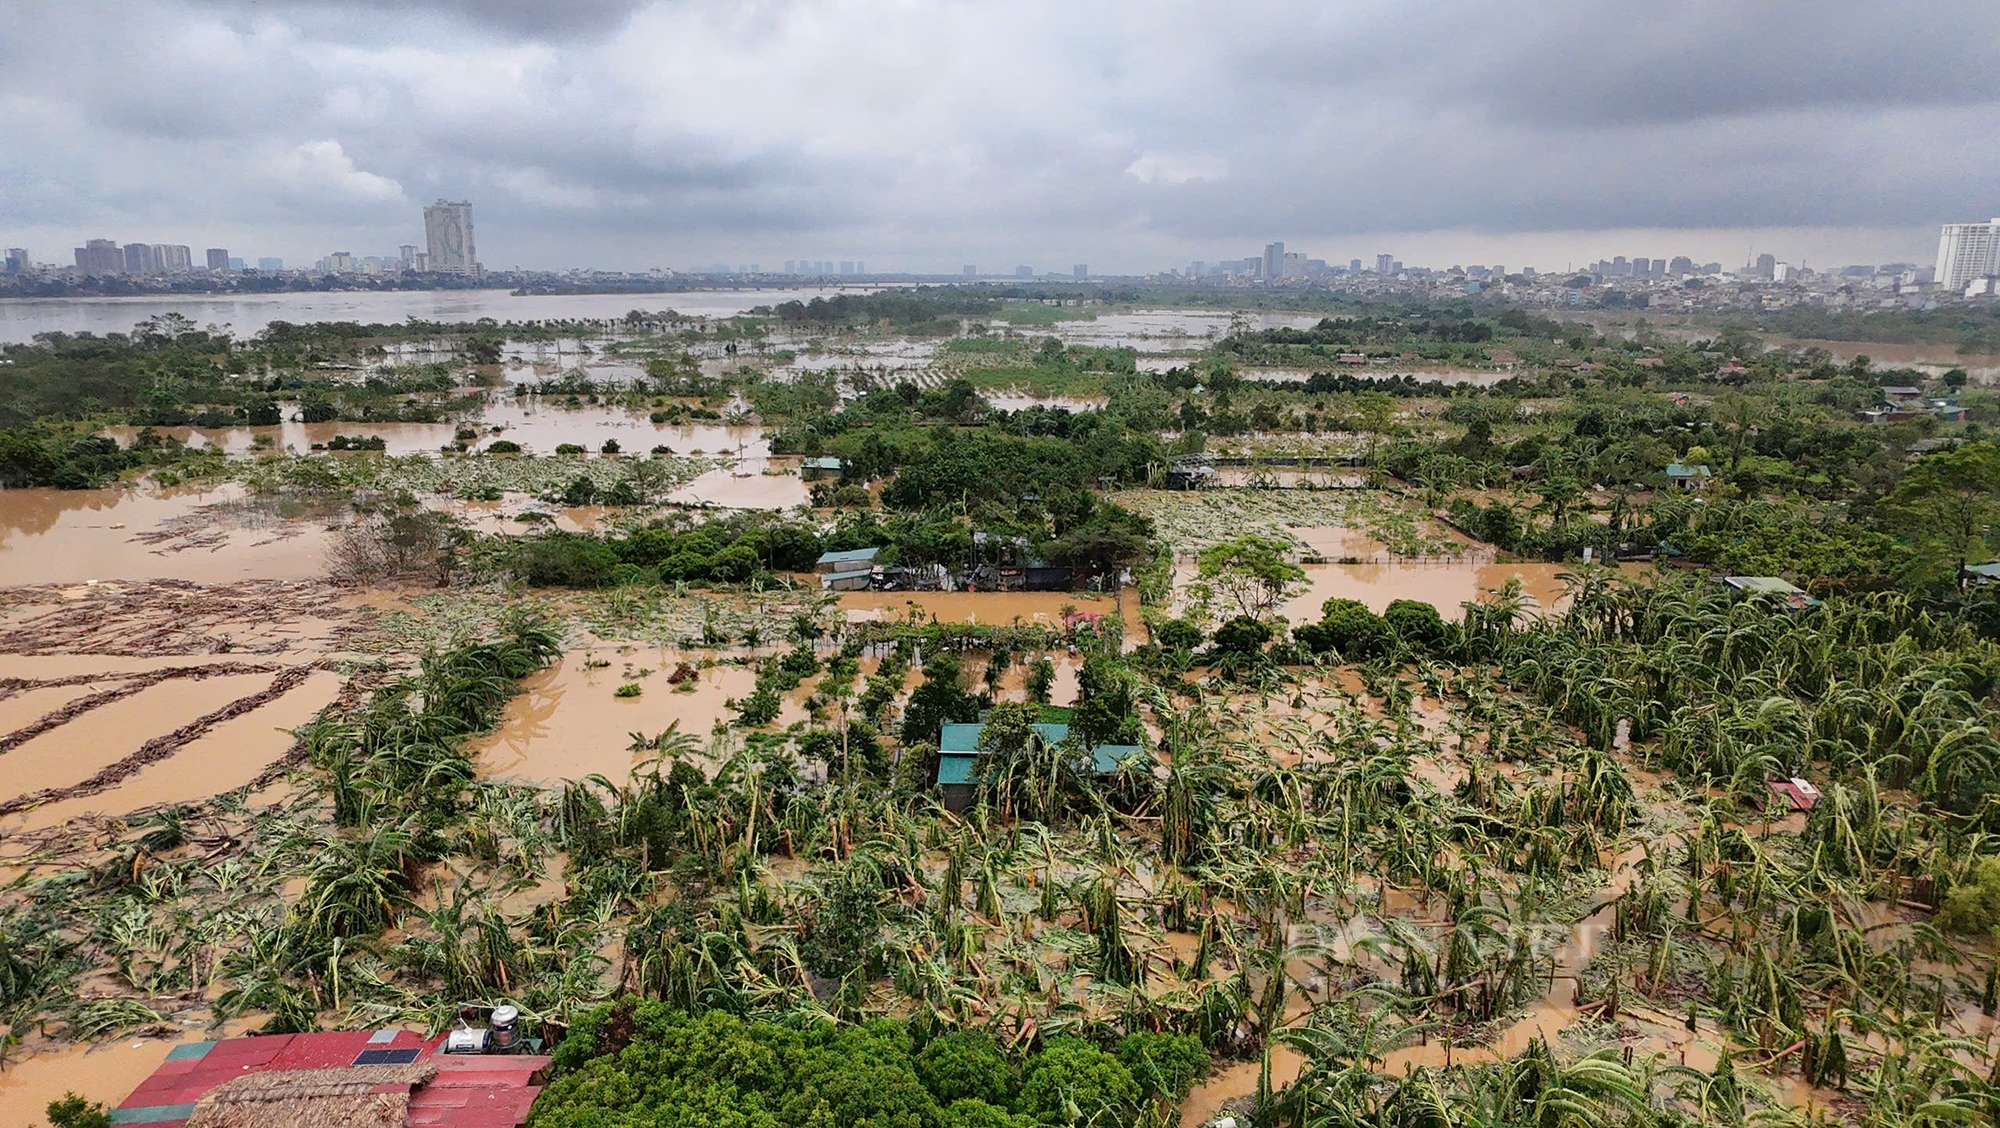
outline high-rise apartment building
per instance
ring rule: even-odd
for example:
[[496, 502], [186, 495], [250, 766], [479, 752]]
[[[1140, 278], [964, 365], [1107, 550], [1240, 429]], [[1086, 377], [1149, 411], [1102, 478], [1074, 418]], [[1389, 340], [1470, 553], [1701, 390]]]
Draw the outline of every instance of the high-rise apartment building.
[[222, 248], [208, 248], [205, 252], [207, 270], [214, 273], [223, 273], [229, 270], [230, 257], [228, 251]]
[[433, 272], [465, 274], [475, 273], [477, 268], [472, 209], [469, 201], [449, 201], [441, 198], [424, 209], [424, 215], [430, 267]]
[[127, 243], [123, 249], [123, 269], [128, 274], [152, 274], [160, 272], [161, 266], [155, 247], [141, 243]]
[[166, 273], [185, 273], [192, 270], [192, 257], [190, 248], [184, 245], [154, 245], [150, 249], [156, 260], [158, 271]]
[[30, 269], [29, 253], [26, 248], [10, 247], [5, 250], [5, 272], [13, 274], [24, 273]]
[[1362, 260], [1358, 258], [1350, 259], [1348, 270], [1352, 274], [1358, 274], [1362, 272]]
[[1691, 259], [1686, 256], [1677, 256], [1671, 260], [1668, 272], [1670, 276], [1677, 277], [1692, 273], [1694, 265]]
[[270, 257], [260, 257], [257, 261], [257, 269], [261, 272], [281, 272], [284, 268], [282, 258]]
[[1954, 290], [1962, 289], [1975, 279], [2000, 274], [2000, 216], [1987, 223], [1947, 223], [1941, 229], [1934, 280], [1943, 287]]
[[418, 248], [413, 245], [400, 245], [399, 250], [399, 260], [402, 270], [414, 270]]
[[76, 268], [86, 274], [94, 275], [115, 274], [124, 270], [124, 257], [115, 241], [104, 239], [89, 239], [85, 246], [74, 249]]
[[1075, 264], [1073, 267], [1073, 278], [1080, 280], [1088, 278], [1089, 272], [1087, 264]]
[[1264, 250], [1263, 261], [1263, 277], [1268, 281], [1276, 281], [1282, 279], [1285, 273], [1285, 257], [1284, 244], [1280, 242], [1268, 243]]
[[964, 277], [976, 277], [978, 273], [978, 267], [974, 264], [964, 264], [962, 268], [961, 272]]
[[1377, 254], [1375, 261], [1375, 273], [1382, 275], [1388, 275], [1393, 273], [1393, 259], [1391, 255], [1385, 254]]
[[330, 254], [327, 258], [327, 271], [334, 273], [353, 273], [356, 268], [356, 261], [351, 252], [341, 251]]

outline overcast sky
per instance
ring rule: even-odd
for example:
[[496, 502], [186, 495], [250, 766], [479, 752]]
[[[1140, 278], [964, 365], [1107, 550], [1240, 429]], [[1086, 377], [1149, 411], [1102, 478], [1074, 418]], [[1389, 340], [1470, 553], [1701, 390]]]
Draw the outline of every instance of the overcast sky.
[[1555, 269], [1607, 255], [1689, 255], [1736, 265], [1753, 249], [1816, 265], [1932, 258], [1939, 222], [2000, 216], [2000, 3], [1926, 0], [1602, 0], [1175, 3], [1171, 0], [7, 0], [0, 4], [0, 240], [56, 262], [85, 237], [226, 246], [239, 255], [385, 254], [422, 239], [420, 206], [440, 196], [473, 200], [479, 255], [488, 266], [645, 268], [863, 258], [873, 270], [1052, 269], [1134, 272], [1256, 254], [1269, 239], [1337, 262], [1387, 251], [1413, 264], [1498, 263]]

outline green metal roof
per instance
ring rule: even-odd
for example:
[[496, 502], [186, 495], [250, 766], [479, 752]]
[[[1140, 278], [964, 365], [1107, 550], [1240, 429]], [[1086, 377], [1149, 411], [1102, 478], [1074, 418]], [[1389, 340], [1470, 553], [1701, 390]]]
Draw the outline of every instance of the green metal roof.
[[1093, 767], [1098, 774], [1114, 774], [1118, 771], [1120, 762], [1140, 754], [1142, 750], [1136, 745], [1100, 745], [1092, 749]]
[[1708, 477], [1712, 476], [1711, 468], [1706, 464], [1686, 464], [1675, 462], [1668, 465], [1665, 472], [1671, 478], [1696, 477]]
[[[941, 752], [975, 753], [979, 751], [980, 737], [985, 727], [983, 723], [948, 723], [941, 726], [939, 746]], [[1045, 741], [1051, 744], [1058, 743], [1066, 739], [1069, 733], [1069, 725], [1061, 723], [1038, 723], [1030, 726], [1040, 734]]]
[[870, 547], [861, 549], [825, 552], [818, 559], [817, 564], [822, 566], [832, 564], [864, 565], [875, 559], [879, 552], [879, 548]]
[[945, 754], [940, 757], [937, 779], [938, 785], [955, 785], [972, 784], [977, 782], [977, 756], [968, 754]]

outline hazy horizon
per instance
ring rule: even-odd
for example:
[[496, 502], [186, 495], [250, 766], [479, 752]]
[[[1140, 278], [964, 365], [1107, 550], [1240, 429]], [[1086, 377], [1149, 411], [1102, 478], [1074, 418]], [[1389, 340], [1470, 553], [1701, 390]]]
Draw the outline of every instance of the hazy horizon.
[[697, 269], [718, 261], [779, 269], [787, 259], [865, 260], [873, 271], [1036, 270], [1128, 274], [1255, 255], [1270, 239], [1335, 263], [1387, 253], [1413, 265], [1490, 264], [1558, 270], [1604, 257], [1685, 255], [1734, 267], [1755, 252], [1820, 267], [1932, 257], [1939, 223], [2000, 216], [2000, 93], [1989, 73], [2000, 8], [1966, 5], [1549, 3], [1511, 12], [1474, 4], [988, 5], [841, 0], [780, 3], [310, 0], [24, 0], [0, 11], [0, 136], [14, 158], [0, 180], [0, 241], [58, 263], [86, 238], [181, 243], [304, 264], [338, 249], [370, 256], [422, 241], [421, 207], [437, 196], [474, 201], [479, 255], [489, 268]]

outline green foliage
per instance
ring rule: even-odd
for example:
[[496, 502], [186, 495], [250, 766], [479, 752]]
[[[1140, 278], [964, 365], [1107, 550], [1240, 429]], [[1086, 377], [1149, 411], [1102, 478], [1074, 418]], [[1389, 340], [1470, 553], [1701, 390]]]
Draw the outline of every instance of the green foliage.
[[1026, 676], [1025, 687], [1029, 700], [1039, 704], [1048, 704], [1051, 698], [1053, 687], [1057, 676], [1054, 662], [1045, 656], [1035, 660], [1030, 666]]
[[1418, 653], [1432, 653], [1448, 639], [1450, 630], [1435, 606], [1421, 601], [1399, 599], [1391, 602], [1386, 608], [1382, 617], [1386, 625], [1405, 646]]
[[1276, 606], [1294, 585], [1305, 580], [1304, 570], [1290, 560], [1286, 545], [1279, 541], [1254, 534], [1248, 534], [1207, 547], [1196, 556], [1199, 578], [1210, 584], [1242, 614], [1255, 616]]
[[1316, 653], [1335, 652], [1345, 661], [1359, 662], [1386, 655], [1396, 645], [1396, 633], [1387, 620], [1356, 600], [1335, 598], [1323, 603], [1323, 620], [1296, 628], [1293, 633], [1301, 645]]
[[1141, 1087], [1148, 1098], [1162, 1097], [1177, 1104], [1184, 1098], [1195, 1082], [1205, 1076], [1211, 1067], [1211, 1056], [1198, 1039], [1186, 1034], [1141, 1032], [1126, 1036], [1117, 1047], [1117, 1056]]
[[1214, 644], [1217, 651], [1225, 654], [1248, 655], [1260, 652], [1265, 643], [1269, 642], [1275, 632], [1271, 624], [1263, 620], [1247, 615], [1238, 615], [1228, 620], [1218, 627], [1214, 636]]
[[642, 695], [642, 687], [637, 683], [624, 683], [616, 688], [613, 695], [617, 698], [636, 698]]
[[1940, 927], [1956, 932], [1984, 936], [2000, 928], [2000, 857], [1988, 856], [1980, 858], [1973, 864], [1967, 879], [1951, 887], [1947, 892], [1937, 920]]
[[46, 1114], [51, 1128], [108, 1128], [113, 1122], [101, 1103], [87, 1101], [73, 1093], [65, 1093], [64, 1098], [49, 1103], [46, 1108]]
[[1135, 1114], [1143, 1091], [1120, 1059], [1078, 1039], [1057, 1037], [1025, 1067], [1018, 1110], [1045, 1125], [1074, 1126], [1129, 1123]]
[[926, 1088], [943, 1104], [949, 1105], [960, 1100], [977, 1100], [1002, 1111], [1012, 1106], [1019, 1079], [1012, 1064], [995, 1041], [986, 1033], [950, 1032], [931, 1040], [916, 1058], [916, 1071]]
[[[810, 1025], [802, 1028], [747, 1021], [720, 1011], [693, 1018], [660, 1002], [629, 999], [582, 1015], [553, 1055], [553, 1078], [530, 1112], [529, 1128], [651, 1128], [656, 1125], [727, 1125], [733, 1128], [1027, 1128], [1031, 1125], [1125, 1125], [1135, 1115], [1144, 1092], [1120, 1059], [1078, 1039], [1060, 1038], [1026, 1061], [1025, 1082], [1015, 1097], [1015, 1067], [985, 1034], [947, 1032], [914, 1053], [910, 1036], [901, 1022], [881, 1018], [858, 1026]], [[1192, 1059], [1167, 1038], [1153, 1041], [1134, 1060], [1170, 1063], [1161, 1075], [1184, 1076]]]

